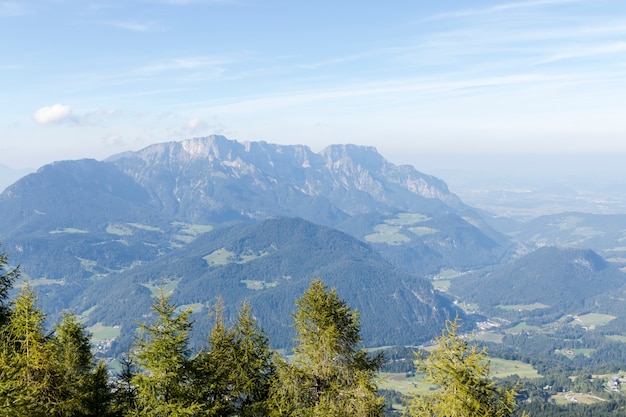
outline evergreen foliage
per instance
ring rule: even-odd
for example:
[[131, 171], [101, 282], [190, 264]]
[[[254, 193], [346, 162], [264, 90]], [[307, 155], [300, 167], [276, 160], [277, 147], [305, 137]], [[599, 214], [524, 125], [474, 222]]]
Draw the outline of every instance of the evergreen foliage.
[[[194, 354], [190, 344], [192, 325], [190, 309], [180, 312], [162, 289], [152, 302], [153, 320], [141, 325], [132, 350], [123, 361], [122, 372], [110, 384], [104, 363], [97, 363], [91, 349], [90, 336], [75, 314], [65, 313], [50, 335], [44, 330], [45, 316], [37, 306], [37, 298], [32, 287], [25, 285], [12, 303], [6, 294], [2, 300], [6, 309], [6, 322], [0, 325], [0, 416], [134, 416], [323, 417], [380, 417], [385, 413], [384, 398], [379, 394], [376, 379], [384, 360], [383, 354], [368, 355], [362, 347], [359, 313], [340, 298], [336, 289], [329, 289], [317, 278], [296, 302], [296, 311], [293, 315], [296, 336], [293, 360], [282, 359], [269, 348], [269, 340], [253, 316], [251, 306], [244, 302], [233, 324], [227, 324], [223, 303], [219, 302], [213, 308], [213, 327], [204, 346]], [[439, 348], [417, 364], [441, 389], [430, 395], [413, 399], [407, 413], [412, 416], [431, 416], [482, 415], [508, 417], [515, 411], [515, 388], [498, 388], [489, 378], [489, 367], [484, 353], [457, 336], [456, 320], [438, 340]], [[3, 274], [7, 295], [18, 272], [13, 270]], [[399, 361], [407, 349], [397, 348], [392, 359]], [[6, 267], [6, 257], [1, 257], [0, 266]]]
[[59, 397], [58, 416], [105, 416], [111, 401], [111, 394], [106, 367], [103, 362], [96, 363], [91, 350], [90, 335], [74, 314], [70, 313], [65, 313], [62, 320], [56, 327], [54, 336], [51, 340], [53, 362], [59, 377], [58, 385]]
[[498, 387], [491, 378], [488, 358], [484, 350], [479, 350], [476, 345], [470, 345], [468, 341], [457, 334], [458, 324], [456, 319], [454, 322], [448, 322], [447, 327], [440, 337], [436, 337], [437, 347], [425, 358], [419, 354], [416, 365], [417, 369], [425, 373], [428, 381], [439, 387], [436, 391], [426, 394], [415, 396], [410, 403], [406, 415], [412, 417], [507, 417], [513, 415], [516, 409], [516, 397], [517, 393], [514, 387]]
[[250, 305], [246, 303], [241, 307], [237, 320], [233, 325], [227, 327], [223, 313], [223, 305], [220, 299], [214, 308], [214, 325], [208, 339], [208, 347], [198, 354], [194, 361], [199, 383], [199, 392], [209, 411], [208, 415], [253, 417], [267, 415], [267, 399], [269, 392], [271, 379], [275, 372], [274, 353], [269, 348], [269, 341], [252, 316]]
[[51, 365], [52, 353], [51, 347], [44, 331], [44, 324], [45, 316], [36, 306], [36, 296], [31, 286], [25, 285], [21, 290], [16, 300], [8, 322], [3, 329], [2, 342], [0, 392], [1, 408], [7, 410], [7, 415], [20, 415], [41, 416], [48, 415], [50, 410], [55, 410], [58, 404], [58, 393], [55, 386], [55, 378], [54, 369]]
[[15, 280], [19, 275], [19, 268], [8, 268], [8, 254], [0, 252], [0, 327], [6, 324], [9, 317], [11, 306], [9, 296], [9, 292], [13, 286]]
[[369, 357], [360, 346], [359, 323], [358, 313], [341, 300], [334, 289], [329, 291], [320, 280], [315, 280], [300, 299], [296, 301], [298, 309], [294, 316], [294, 325], [297, 333], [294, 363], [279, 360], [271, 397], [271, 416], [382, 416], [383, 399], [377, 395], [376, 374], [383, 361], [382, 356]]
[[[37, 297], [32, 287], [26, 284], [21, 289], [19, 294], [13, 303], [4, 303], [7, 308], [7, 321], [0, 328], [0, 416], [107, 416], [111, 398], [106, 367], [103, 363], [97, 364], [91, 351], [90, 337], [85, 328], [73, 314], [66, 314], [51, 335], [46, 334], [44, 326], [45, 316], [36, 305]], [[19, 274], [14, 269], [10, 274], [15, 278]], [[12, 282], [6, 283], [8, 289]]]
[[[542, 303], [548, 308], [538, 309], [533, 314], [551, 317], [547, 320], [552, 321], [554, 315], [569, 314], [573, 311], [588, 309], [598, 305], [598, 296], [605, 294], [614, 295], [624, 284], [626, 276], [617, 266], [607, 262], [594, 252], [586, 249], [562, 248], [544, 246], [512, 262], [481, 271], [451, 282], [450, 293], [461, 296], [465, 301], [478, 303], [482, 312], [500, 315], [508, 313], [497, 305], [509, 305]], [[605, 299], [606, 308], [610, 308], [611, 301]], [[517, 311], [510, 311], [509, 315], [515, 315]]]
[[141, 371], [133, 377], [132, 382], [137, 388], [137, 401], [138, 405], [137, 416], [193, 416], [200, 410], [200, 404], [193, 399], [191, 386], [192, 376], [190, 357], [191, 352], [188, 346], [189, 332], [191, 326], [189, 309], [177, 315], [175, 306], [171, 303], [169, 297], [161, 290], [152, 308], [157, 320], [151, 324], [141, 324], [140, 332], [134, 348], [137, 365]]

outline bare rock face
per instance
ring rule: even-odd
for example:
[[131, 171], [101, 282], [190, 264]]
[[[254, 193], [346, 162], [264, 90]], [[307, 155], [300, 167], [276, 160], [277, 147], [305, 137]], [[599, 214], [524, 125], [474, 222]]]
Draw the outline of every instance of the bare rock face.
[[[376, 211], [419, 210], [426, 199], [440, 202], [442, 206], [458, 209], [463, 206], [458, 197], [450, 192], [443, 181], [421, 173], [409, 166], [397, 166], [385, 160], [374, 148], [352, 145], [334, 145], [314, 154], [308, 147], [299, 145], [287, 146], [258, 142], [237, 142], [220, 136], [209, 137], [152, 145], [142, 150], [113, 157], [110, 161], [148, 190], [164, 209], [182, 220], [210, 220], [259, 219], [277, 215], [299, 215], [303, 207], [318, 204], [321, 198], [328, 204], [328, 211], [353, 215]], [[330, 224], [346, 216], [332, 216], [326, 219], [321, 212], [319, 217], [309, 219], [324, 224]]]

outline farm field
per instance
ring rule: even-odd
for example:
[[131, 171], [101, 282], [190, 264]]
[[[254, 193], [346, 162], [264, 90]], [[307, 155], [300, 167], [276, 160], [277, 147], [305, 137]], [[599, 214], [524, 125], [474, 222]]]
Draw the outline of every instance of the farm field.
[[541, 330], [540, 329], [540, 328], [536, 326], [529, 325], [525, 322], [521, 322], [514, 326], [506, 329], [505, 330], [506, 333], [516, 334], [524, 332], [535, 331]]
[[92, 340], [96, 342], [107, 339], [112, 339], [120, 336], [121, 328], [118, 326], [107, 326], [101, 325], [103, 324], [99, 322], [94, 325], [86, 329], [92, 333]]
[[617, 317], [609, 315], [596, 313], [590, 313], [583, 315], [579, 316], [575, 316], [572, 324], [579, 325], [585, 327], [594, 328], [598, 326], [604, 325], [615, 319]]
[[565, 405], [574, 403], [581, 404], [594, 404], [599, 402], [604, 401], [602, 398], [588, 394], [568, 392], [564, 392], [552, 396], [551, 399], [555, 401], [556, 404]]
[[405, 373], [380, 373], [379, 388], [382, 389], [394, 390], [406, 395], [413, 395], [418, 393], [427, 392], [435, 388], [433, 385], [425, 382], [422, 375], [418, 373], [413, 376], [409, 376]]
[[535, 303], [533, 304], [529, 304], [507, 305], [499, 305], [498, 308], [507, 310], [524, 311], [530, 311], [534, 310], [539, 309], [549, 308], [550, 306], [540, 303]]
[[[435, 386], [424, 381], [424, 375], [420, 373], [413, 375], [407, 375], [407, 373], [381, 373], [380, 377], [379, 388], [393, 390], [400, 392], [405, 395], [413, 395], [417, 393], [428, 392], [436, 388]], [[542, 378], [531, 365], [518, 361], [490, 358], [490, 365], [491, 375], [496, 378], [505, 378], [512, 375], [517, 375], [522, 378]]]
[[159, 283], [158, 285], [152, 284], [141, 284], [150, 290], [153, 296], [158, 295], [161, 290], [166, 294], [171, 294], [174, 290], [178, 284], [180, 280], [170, 280], [170, 281]]
[[472, 337], [473, 340], [484, 342], [498, 343], [502, 343], [502, 342], [504, 335], [499, 333], [489, 332], [481, 332], [483, 333], [478, 333], [473, 336]]
[[517, 375], [521, 378], [541, 378], [542, 376], [529, 364], [520, 361], [500, 359], [498, 358], [491, 358], [490, 360], [491, 368], [491, 375], [496, 378], [504, 378], [513, 375]]

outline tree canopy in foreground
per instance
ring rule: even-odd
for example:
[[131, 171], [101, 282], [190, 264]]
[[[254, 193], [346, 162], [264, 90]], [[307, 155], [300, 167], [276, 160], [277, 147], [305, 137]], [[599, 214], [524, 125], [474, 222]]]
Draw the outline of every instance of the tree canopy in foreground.
[[500, 387], [491, 378], [489, 360], [485, 350], [478, 347], [457, 334], [458, 321], [448, 321], [441, 336], [436, 338], [437, 345], [425, 358], [420, 352], [416, 361], [417, 369], [425, 373], [427, 381], [436, 385], [438, 389], [427, 394], [417, 395], [413, 398], [406, 410], [406, 416], [415, 417], [509, 417], [516, 411], [516, 387]]

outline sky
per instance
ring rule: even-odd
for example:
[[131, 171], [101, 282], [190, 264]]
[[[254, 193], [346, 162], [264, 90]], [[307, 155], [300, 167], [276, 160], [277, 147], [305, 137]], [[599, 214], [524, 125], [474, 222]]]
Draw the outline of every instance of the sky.
[[0, 0], [0, 163], [13, 168], [35, 168], [55, 160], [89, 158], [101, 159], [128, 150], [137, 150], [154, 143], [218, 134], [235, 140], [307, 145], [316, 152], [331, 144], [350, 143], [373, 146], [391, 162], [405, 163], [432, 155], [593, 153], [626, 154], [626, 4], [623, 0], [399, 1], [179, 0]]

